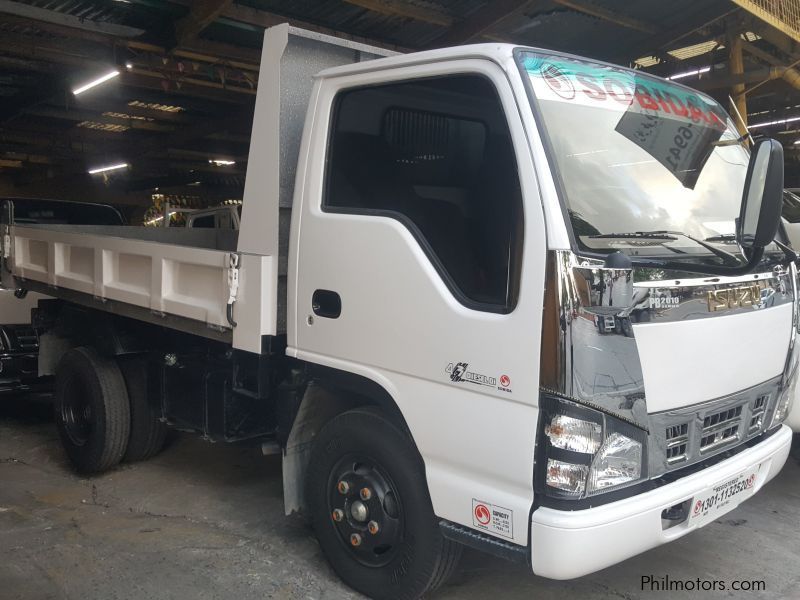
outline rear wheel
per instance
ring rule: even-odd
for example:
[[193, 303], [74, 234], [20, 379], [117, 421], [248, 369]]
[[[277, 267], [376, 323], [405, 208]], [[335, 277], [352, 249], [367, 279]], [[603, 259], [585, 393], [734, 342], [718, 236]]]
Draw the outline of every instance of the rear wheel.
[[57, 368], [55, 386], [55, 418], [60, 438], [68, 457], [78, 472], [86, 474], [98, 473], [108, 469], [119, 463], [127, 447], [130, 428], [130, 409], [124, 381], [119, 368], [114, 360], [101, 356], [91, 347], [79, 347], [69, 351], [63, 356]]
[[130, 435], [126, 451], [123, 458], [124, 462], [131, 462], [145, 460], [154, 456], [163, 448], [167, 430], [166, 425], [160, 420], [161, 414], [160, 406], [153, 404], [149, 395], [147, 362], [143, 357], [120, 359], [120, 366], [125, 382], [130, 404]]
[[329, 422], [316, 438], [308, 473], [308, 495], [313, 524], [324, 554], [339, 576], [351, 587], [373, 598], [417, 598], [441, 585], [456, 567], [463, 547], [441, 536], [427, 489], [422, 461], [409, 436], [374, 409], [364, 408], [343, 413]]

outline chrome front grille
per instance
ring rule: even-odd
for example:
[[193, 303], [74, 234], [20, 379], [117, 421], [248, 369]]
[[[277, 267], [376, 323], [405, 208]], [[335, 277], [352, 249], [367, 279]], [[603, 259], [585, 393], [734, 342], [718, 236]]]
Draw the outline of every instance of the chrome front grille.
[[743, 405], [739, 405], [716, 413], [710, 414], [704, 417], [700, 443], [700, 452], [704, 454], [739, 440], [740, 436], [740, 431], [743, 409]]
[[763, 394], [758, 396], [754, 402], [752, 407], [748, 431], [750, 433], [756, 432], [762, 429], [764, 425], [764, 418], [768, 402], [770, 397], [769, 394]]
[[687, 456], [688, 440], [688, 423], [682, 423], [684, 424], [672, 425], [666, 428], [666, 456], [668, 464], [674, 464], [678, 462], [686, 460]]
[[736, 446], [762, 433], [770, 422], [778, 392], [780, 377], [742, 392], [700, 405], [650, 415], [651, 422], [649, 463], [651, 476], [657, 476], [666, 472], [684, 467], [712, 456], [716, 453]]

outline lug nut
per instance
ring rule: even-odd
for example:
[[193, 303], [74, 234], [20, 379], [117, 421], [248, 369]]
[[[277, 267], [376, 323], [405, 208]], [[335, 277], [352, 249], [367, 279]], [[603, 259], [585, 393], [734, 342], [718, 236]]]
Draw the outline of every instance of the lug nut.
[[332, 514], [333, 521], [340, 522], [343, 520], [344, 516], [344, 512], [340, 509], [335, 509]]
[[365, 501], [370, 499], [372, 496], [372, 492], [369, 488], [365, 487], [360, 490], [360, 498]]
[[375, 535], [379, 532], [380, 528], [377, 522], [373, 520], [368, 523], [368, 529], [370, 534]]
[[345, 495], [347, 495], [350, 491], [350, 486], [348, 482], [343, 480], [337, 484], [337, 488], [340, 494]]
[[361, 535], [357, 533], [353, 533], [350, 537], [350, 541], [352, 546], [356, 547], [361, 545], [362, 541]]

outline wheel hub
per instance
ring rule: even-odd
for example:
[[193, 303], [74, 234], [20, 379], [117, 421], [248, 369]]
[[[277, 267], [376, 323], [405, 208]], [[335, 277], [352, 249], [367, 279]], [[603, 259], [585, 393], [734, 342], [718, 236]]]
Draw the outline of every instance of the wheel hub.
[[71, 443], [77, 446], [83, 446], [88, 442], [93, 428], [92, 421], [93, 417], [92, 408], [84, 389], [75, 381], [65, 391], [60, 410], [60, 414], [64, 429]]
[[344, 544], [363, 565], [378, 567], [387, 564], [403, 540], [403, 517], [397, 492], [387, 472], [373, 461], [356, 457], [346, 457], [339, 461], [331, 473], [328, 500], [332, 524]]
[[367, 521], [369, 515], [369, 511], [367, 507], [364, 503], [359, 500], [352, 503], [350, 511], [352, 518], [361, 523]]

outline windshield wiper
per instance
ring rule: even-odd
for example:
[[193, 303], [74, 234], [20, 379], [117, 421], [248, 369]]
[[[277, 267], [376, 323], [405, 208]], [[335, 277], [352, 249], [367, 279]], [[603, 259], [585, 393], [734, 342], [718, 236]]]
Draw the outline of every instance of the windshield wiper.
[[633, 239], [637, 238], [648, 239], [658, 239], [670, 241], [674, 241], [678, 239], [672, 235], [669, 235], [670, 232], [664, 231], [654, 231], [650, 232], [640, 231], [634, 232], [599, 234], [587, 236], [591, 239], [615, 239], [623, 239], [628, 238]]
[[641, 231], [622, 233], [614, 233], [593, 235], [588, 237], [594, 239], [600, 238], [637, 239], [653, 239], [658, 240], [673, 241], [679, 239], [674, 236], [681, 236], [691, 240], [723, 260], [726, 264], [733, 265], [740, 265], [741, 261], [738, 257], [724, 250], [715, 247], [708, 243], [709, 240], [701, 240], [682, 232], [662, 230], [656, 231]]
[[706, 242], [721, 242], [736, 241], [736, 237], [735, 234], [721, 234], [719, 235], [711, 236], [703, 239]]

